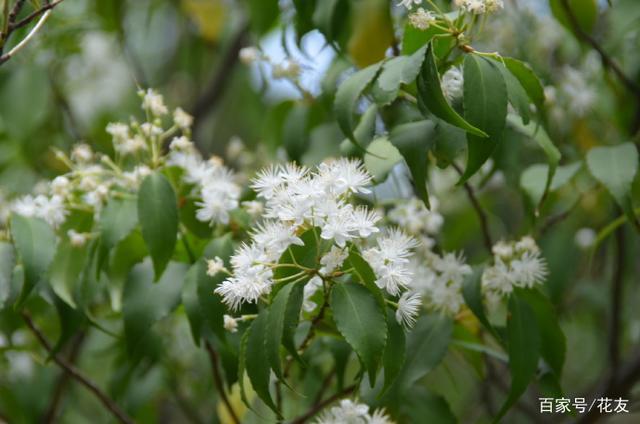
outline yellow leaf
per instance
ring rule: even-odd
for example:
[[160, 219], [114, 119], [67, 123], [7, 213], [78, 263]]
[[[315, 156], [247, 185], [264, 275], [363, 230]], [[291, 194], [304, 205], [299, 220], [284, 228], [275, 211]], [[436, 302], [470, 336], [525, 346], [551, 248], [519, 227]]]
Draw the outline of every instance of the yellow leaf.
[[355, 63], [360, 69], [384, 59], [385, 53], [394, 41], [393, 28], [388, 0], [359, 0], [354, 4], [353, 23], [353, 29], [351, 37], [348, 43], [348, 51]]
[[182, 0], [182, 8], [189, 17], [197, 26], [200, 33], [201, 37], [210, 42], [218, 41], [225, 23], [227, 8], [223, 0]]

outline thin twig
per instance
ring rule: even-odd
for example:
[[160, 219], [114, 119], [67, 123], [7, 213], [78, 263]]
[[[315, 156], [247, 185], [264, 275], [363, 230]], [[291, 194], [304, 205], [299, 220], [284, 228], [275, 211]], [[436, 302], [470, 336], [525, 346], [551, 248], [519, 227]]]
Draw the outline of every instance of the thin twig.
[[231, 417], [232, 421], [236, 424], [240, 424], [240, 421], [229, 400], [226, 394], [224, 386], [222, 377], [219, 370], [219, 358], [217, 353], [211, 344], [207, 341], [205, 345], [209, 355], [213, 373], [214, 381], [217, 390]]
[[609, 56], [602, 46], [589, 34], [582, 29], [578, 21], [569, 4], [568, 0], [560, 0], [561, 4], [576, 35], [581, 39], [592, 47], [599, 54], [604, 66], [610, 68], [618, 78], [629, 90], [633, 92], [640, 103], [640, 86], [627, 76], [614, 59]]
[[[49, 423], [55, 422], [58, 414], [58, 410], [65, 391], [68, 385], [70, 378], [69, 374], [63, 372], [59, 377], [57, 382], [47, 410], [43, 417], [42, 422]], [[69, 354], [68, 361], [71, 364], [75, 364], [81, 350], [82, 345], [85, 339], [85, 334], [82, 332], [75, 338]]]
[[25, 26], [37, 18], [41, 15], [49, 11], [57, 6], [65, 0], [57, 0], [46, 4], [39, 8], [26, 17], [19, 21], [14, 23], [10, 23], [9, 30], [11, 32], [15, 30]]
[[356, 387], [355, 385], [351, 385], [340, 392], [335, 394], [310, 408], [307, 412], [291, 421], [291, 424], [300, 424], [304, 423], [315, 415], [327, 406], [336, 401], [350, 394], [355, 391]]
[[[477, 215], [480, 222], [481, 229], [483, 236], [483, 242], [485, 247], [490, 255], [492, 254], [492, 250], [493, 244], [488, 224], [488, 219], [486, 214], [484, 210], [480, 204], [473, 188], [468, 182], [464, 182], [464, 188], [475, 211]], [[453, 163], [451, 164], [457, 172], [462, 176], [463, 172], [457, 164]]]
[[40, 330], [36, 327], [31, 318], [27, 313], [23, 312], [21, 316], [31, 331], [35, 336], [39, 342], [52, 357], [53, 361], [61, 367], [64, 371], [94, 394], [100, 401], [113, 415], [120, 422], [126, 424], [134, 424], [133, 419], [127, 415], [124, 411], [120, 409], [116, 403], [93, 382], [85, 376], [76, 368], [65, 359], [56, 354], [52, 355], [52, 349], [50, 344]]
[[326, 376], [323, 381], [319, 390], [314, 400], [314, 405], [320, 403], [324, 395], [330, 386], [330, 384], [332, 380], [336, 373], [336, 368], [334, 367]]
[[0, 57], [0, 65], [7, 61], [21, 50], [25, 46], [26, 46], [46, 21], [50, 15], [52, 11], [48, 10], [42, 16], [36, 25], [32, 29], [24, 39], [23, 39], [8, 52]]

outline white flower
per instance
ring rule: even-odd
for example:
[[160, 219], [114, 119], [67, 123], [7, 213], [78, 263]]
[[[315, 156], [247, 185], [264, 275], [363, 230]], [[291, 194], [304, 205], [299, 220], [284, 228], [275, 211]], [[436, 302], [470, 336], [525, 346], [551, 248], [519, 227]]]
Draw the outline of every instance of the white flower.
[[237, 332], [238, 323], [237, 319], [234, 318], [229, 315], [225, 314], [223, 317], [224, 325], [225, 330], [230, 331], [228, 332], [233, 333]]
[[412, 26], [423, 31], [428, 29], [437, 19], [431, 11], [427, 11], [423, 8], [418, 8], [415, 12], [409, 15], [409, 21]]
[[438, 206], [438, 200], [432, 195], [430, 200], [431, 206], [431, 210], [427, 209], [423, 201], [415, 197], [408, 199], [397, 204], [387, 215], [390, 221], [398, 225], [411, 234], [418, 235], [423, 232], [434, 235], [439, 232], [444, 220], [441, 214], [437, 212]]
[[141, 151], [147, 150], [147, 145], [145, 139], [139, 135], [135, 135], [134, 137], [128, 138], [116, 145], [114, 141], [114, 148], [120, 153], [124, 155], [131, 154]]
[[409, 328], [413, 327], [416, 321], [416, 318], [422, 305], [422, 300], [420, 294], [407, 291], [403, 293], [398, 301], [398, 306], [395, 314], [397, 322]]
[[465, 0], [462, 5], [462, 8], [467, 11], [471, 13], [476, 15], [485, 13], [486, 9], [486, 7], [485, 0]]
[[485, 7], [487, 12], [489, 13], [493, 13], [503, 9], [504, 8], [504, 4], [503, 0], [484, 0], [485, 2]]
[[364, 404], [358, 404], [348, 399], [340, 400], [339, 406], [333, 407], [323, 413], [316, 422], [316, 424], [366, 424], [369, 417], [369, 407]]
[[237, 160], [242, 154], [246, 149], [246, 147], [241, 138], [237, 136], [233, 136], [229, 141], [226, 148], [226, 157], [230, 160]]
[[452, 67], [443, 74], [442, 79], [442, 87], [443, 93], [449, 102], [452, 102], [458, 99], [462, 98], [463, 94], [464, 84], [464, 80], [462, 72], [456, 67]]
[[246, 65], [249, 65], [261, 59], [262, 55], [260, 51], [255, 47], [244, 47], [239, 52], [239, 58], [242, 63]]
[[93, 152], [90, 146], [86, 144], [78, 144], [74, 146], [74, 147], [71, 153], [71, 158], [76, 161], [80, 163], [85, 163], [90, 162], [93, 158]]
[[597, 237], [596, 233], [593, 229], [586, 227], [587, 228], [582, 228], [577, 231], [575, 235], [575, 241], [576, 245], [582, 249], [587, 249], [593, 246]]
[[34, 198], [30, 196], [26, 196], [18, 201], [14, 206], [13, 211], [24, 216], [30, 217], [34, 216], [45, 220], [50, 225], [55, 228], [62, 224], [65, 220], [68, 213], [64, 204], [64, 200], [60, 195], [54, 195], [50, 197], [39, 195]]
[[155, 91], [149, 88], [143, 95], [143, 99], [142, 106], [145, 110], [149, 110], [151, 114], [157, 117], [167, 114], [168, 110], [164, 103], [163, 97]]
[[536, 284], [543, 283], [548, 273], [546, 262], [541, 256], [539, 252], [533, 253], [526, 250], [519, 259], [515, 259], [510, 263], [512, 275], [512, 279], [516, 285], [528, 288], [532, 287]]
[[320, 263], [322, 266], [319, 271], [321, 274], [326, 275], [330, 274], [340, 267], [348, 256], [348, 252], [347, 249], [336, 247], [338, 246], [332, 246], [329, 252], [324, 255], [320, 260]]
[[147, 137], [152, 137], [160, 135], [163, 133], [163, 129], [160, 127], [151, 123], [147, 122], [146, 122], [140, 125], [140, 132]]
[[259, 225], [253, 235], [253, 239], [257, 245], [261, 246], [269, 256], [278, 257], [292, 244], [300, 246], [304, 246], [304, 242], [295, 234], [295, 228], [287, 225], [281, 222], [271, 221], [266, 221]]
[[409, 258], [412, 254], [411, 250], [417, 246], [417, 241], [411, 237], [407, 236], [399, 230], [393, 229], [384, 236], [377, 239], [377, 246], [363, 251], [363, 257], [370, 265], [374, 271], [377, 278], [375, 283], [379, 287], [386, 290], [391, 295], [398, 295], [400, 291], [410, 285], [413, 276], [412, 272], [408, 266]]
[[380, 220], [380, 216], [374, 211], [370, 210], [364, 206], [359, 206], [353, 211], [352, 218], [352, 225], [353, 231], [357, 232], [361, 238], [366, 238], [380, 231], [375, 225], [376, 222]]
[[310, 313], [317, 307], [316, 303], [310, 300], [310, 299], [319, 289], [323, 287], [323, 283], [322, 279], [318, 276], [314, 276], [307, 283], [304, 287], [303, 292], [303, 304], [302, 306], [303, 310]]
[[173, 114], [173, 118], [175, 125], [176, 125], [183, 130], [187, 130], [192, 126], [194, 117], [189, 114], [180, 108], [176, 108]]
[[398, 6], [403, 6], [408, 9], [411, 9], [414, 5], [418, 5], [422, 3], [422, 0], [400, 0], [398, 4]]
[[251, 217], [255, 219], [259, 217], [264, 211], [264, 206], [262, 202], [258, 201], [243, 201], [241, 204], [242, 206]]
[[366, 187], [371, 183], [371, 177], [360, 160], [345, 158], [342, 158], [327, 162], [322, 163], [318, 168], [318, 176], [328, 191], [337, 195], [348, 193], [368, 193], [372, 192]]
[[19, 215], [26, 217], [35, 217], [38, 209], [35, 199], [32, 195], [26, 195], [14, 201], [11, 208], [13, 212]]
[[273, 283], [272, 279], [273, 273], [268, 267], [262, 266], [254, 266], [246, 269], [243, 269], [241, 273], [236, 273], [234, 277], [229, 278], [216, 288], [214, 292], [224, 297], [223, 301], [231, 310], [237, 310], [243, 302], [256, 303], [260, 297], [269, 293]]
[[188, 138], [184, 136], [179, 136], [181, 137], [174, 137], [171, 142], [169, 146], [171, 150], [177, 150], [188, 151], [193, 148], [193, 142], [188, 139]]
[[223, 224], [228, 224], [230, 217], [229, 212], [238, 208], [241, 188], [234, 182], [235, 176], [229, 169], [222, 165], [215, 165], [212, 161], [202, 162], [196, 162], [197, 166], [188, 170], [185, 179], [189, 182], [194, 182], [202, 185], [201, 192], [202, 202], [195, 202], [199, 208], [196, 213], [196, 218], [201, 221], [212, 223], [219, 222]]
[[113, 139], [114, 145], [120, 144], [129, 138], [129, 126], [122, 123], [117, 122], [115, 123], [109, 123], [106, 128], [107, 133], [111, 135]]
[[89, 238], [89, 234], [85, 233], [79, 233], [72, 229], [67, 232], [71, 245], [75, 247], [81, 247], [85, 245]]
[[212, 277], [216, 275], [220, 272], [226, 269], [225, 268], [224, 261], [219, 257], [217, 256], [212, 259], [207, 260], [207, 275], [211, 276]]
[[514, 243], [500, 242], [494, 246], [494, 265], [485, 269], [482, 278], [482, 287], [488, 297], [497, 297], [506, 295], [512, 292], [514, 287], [530, 288], [538, 284], [543, 283], [548, 274], [546, 262], [533, 238], [526, 236]]
[[258, 173], [256, 178], [252, 180], [251, 188], [258, 193], [258, 196], [267, 199], [267, 200], [273, 198], [275, 191], [285, 183], [281, 176], [279, 168], [272, 165], [269, 167], [265, 168]]
[[393, 424], [393, 421], [388, 417], [383, 409], [378, 409], [374, 411], [374, 413], [367, 419], [367, 424]]
[[52, 180], [51, 185], [51, 190], [53, 194], [58, 195], [64, 197], [68, 196], [70, 191], [70, 182], [68, 178], [64, 176], [57, 176]]

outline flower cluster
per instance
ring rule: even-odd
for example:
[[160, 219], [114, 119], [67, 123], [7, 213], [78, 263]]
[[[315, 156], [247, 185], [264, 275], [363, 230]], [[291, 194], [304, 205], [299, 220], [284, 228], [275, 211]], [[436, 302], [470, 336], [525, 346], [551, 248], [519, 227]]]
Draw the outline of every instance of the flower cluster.
[[463, 255], [450, 252], [439, 255], [425, 249], [422, 255], [412, 261], [415, 277], [412, 289], [422, 294], [428, 308], [452, 316], [459, 313], [464, 303], [462, 292], [462, 287], [464, 280], [472, 271], [470, 266], [466, 264]]
[[[106, 130], [112, 137], [115, 159], [104, 154], [96, 153], [87, 144], [76, 144], [69, 156], [60, 151], [56, 152], [57, 158], [68, 167], [69, 172], [59, 176], [44, 185], [42, 192], [36, 195], [27, 195], [15, 200], [11, 208], [14, 213], [24, 216], [42, 218], [55, 228], [63, 224], [72, 209], [87, 210], [97, 215], [110, 197], [124, 197], [136, 191], [144, 178], [151, 173], [151, 168], [162, 164], [161, 149], [164, 141], [178, 131], [189, 135], [193, 118], [179, 108], [174, 110], [170, 129], [163, 128], [163, 118], [170, 113], [161, 95], [152, 90], [139, 93], [142, 99], [142, 105], [148, 118], [147, 122], [139, 123], [133, 118], [129, 124], [118, 122], [108, 124]], [[76, 245], [87, 238], [81, 234], [74, 234], [72, 240]]]
[[378, 409], [369, 414], [369, 408], [366, 404], [356, 403], [348, 399], [343, 399], [338, 406], [333, 407], [327, 410], [316, 420], [316, 424], [393, 424], [393, 421], [388, 417], [383, 409]]
[[456, 0], [456, 4], [463, 10], [472, 14], [477, 15], [488, 13], [494, 13], [504, 8], [504, 4], [503, 0]]
[[399, 203], [387, 213], [387, 219], [401, 228], [410, 234], [421, 238], [423, 244], [427, 247], [432, 247], [433, 241], [429, 237], [438, 234], [444, 222], [443, 216], [438, 211], [439, 202], [434, 196], [430, 196], [430, 209], [427, 209], [423, 201], [415, 197]]
[[418, 8], [417, 10], [409, 15], [409, 23], [415, 28], [424, 31], [428, 29], [431, 25], [437, 21], [437, 19], [433, 12], [425, 10], [424, 8]]
[[[268, 167], [258, 173], [250, 185], [264, 202], [263, 218], [251, 235], [251, 240], [240, 247], [231, 258], [232, 276], [224, 281], [216, 290], [230, 308], [236, 310], [245, 302], [254, 303], [262, 296], [269, 293], [274, 283], [274, 270], [282, 254], [292, 245], [304, 246], [301, 234], [308, 230], [315, 231], [318, 245], [327, 243], [331, 246], [323, 249], [316, 267], [300, 278], [310, 278], [304, 289], [305, 300], [303, 308], [310, 312], [317, 306], [311, 299], [316, 292], [323, 287], [324, 281], [332, 278], [340, 269], [348, 256], [352, 243], [361, 244], [381, 232], [376, 224], [381, 218], [378, 214], [364, 206], [355, 206], [350, 202], [356, 193], [369, 193], [370, 176], [359, 161], [343, 158], [326, 161], [313, 170], [290, 163], [285, 165]], [[412, 275], [408, 265], [411, 251], [416, 245], [416, 241], [399, 230], [390, 230], [376, 238], [374, 246], [364, 250], [362, 255], [376, 273], [376, 284], [393, 296], [398, 296], [409, 285]]]
[[530, 288], [543, 282], [548, 273], [546, 262], [533, 238], [526, 236], [515, 242], [498, 242], [493, 246], [494, 264], [485, 270], [482, 276], [482, 289], [491, 303], [512, 292], [514, 287]]

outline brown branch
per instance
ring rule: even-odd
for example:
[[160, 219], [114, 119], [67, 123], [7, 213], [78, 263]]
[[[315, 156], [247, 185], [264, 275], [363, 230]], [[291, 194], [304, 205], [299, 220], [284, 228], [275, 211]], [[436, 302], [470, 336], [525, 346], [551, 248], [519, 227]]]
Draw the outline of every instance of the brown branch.
[[[63, 398], [63, 395], [70, 381], [70, 377], [68, 373], [62, 373], [59, 377], [48, 407], [42, 419], [42, 422], [47, 423], [52, 423], [56, 421], [60, 404]], [[75, 338], [69, 354], [68, 361], [71, 364], [75, 364], [80, 353], [82, 345], [85, 339], [85, 333], [81, 333]]]
[[335, 394], [310, 408], [307, 412], [291, 421], [291, 424], [300, 424], [304, 423], [315, 415], [327, 406], [336, 401], [350, 394], [355, 391], [356, 387], [355, 385], [351, 385], [340, 392]]
[[10, 21], [9, 30], [9, 35], [13, 31], [27, 25], [47, 11], [52, 9], [60, 4], [65, 0], [58, 0], [45, 4], [41, 7], [30, 14], [28, 16], [17, 22], [11, 23]]
[[76, 368], [65, 359], [56, 354], [52, 355], [52, 349], [50, 344], [41, 331], [36, 327], [31, 318], [27, 313], [23, 312], [21, 315], [26, 324], [42, 346], [44, 347], [48, 354], [52, 356], [53, 361], [59, 366], [72, 378], [91, 391], [119, 422], [126, 424], [134, 424], [133, 419], [127, 415], [124, 411], [120, 409], [116, 403], [93, 382], [85, 376]]
[[[473, 188], [468, 182], [464, 182], [464, 188], [471, 203], [477, 215], [480, 222], [481, 229], [483, 237], [483, 242], [486, 249], [491, 256], [492, 252], [493, 242], [490, 233], [487, 216], [484, 210], [480, 204]], [[463, 172], [458, 165], [452, 162], [452, 165], [457, 172], [462, 176]]]
[[599, 55], [604, 66], [611, 69], [618, 78], [628, 89], [634, 93], [640, 104], [640, 86], [626, 75], [614, 59], [609, 56], [602, 46], [589, 34], [582, 29], [578, 21], [569, 4], [568, 0], [559, 0], [568, 18], [569, 22], [577, 37], [591, 46]]
[[194, 134], [205, 116], [214, 109], [228, 86], [229, 75], [238, 61], [238, 55], [245, 42], [249, 27], [248, 23], [244, 23], [240, 28], [227, 49], [215, 74], [203, 91], [200, 97], [196, 101], [192, 113], [194, 117]]
[[207, 341], [205, 344], [207, 350], [210, 358], [215, 386], [232, 419], [235, 424], [240, 424], [240, 421], [233, 408], [226, 394], [224, 386], [222, 377], [219, 370], [219, 358], [217, 353], [211, 344]]

